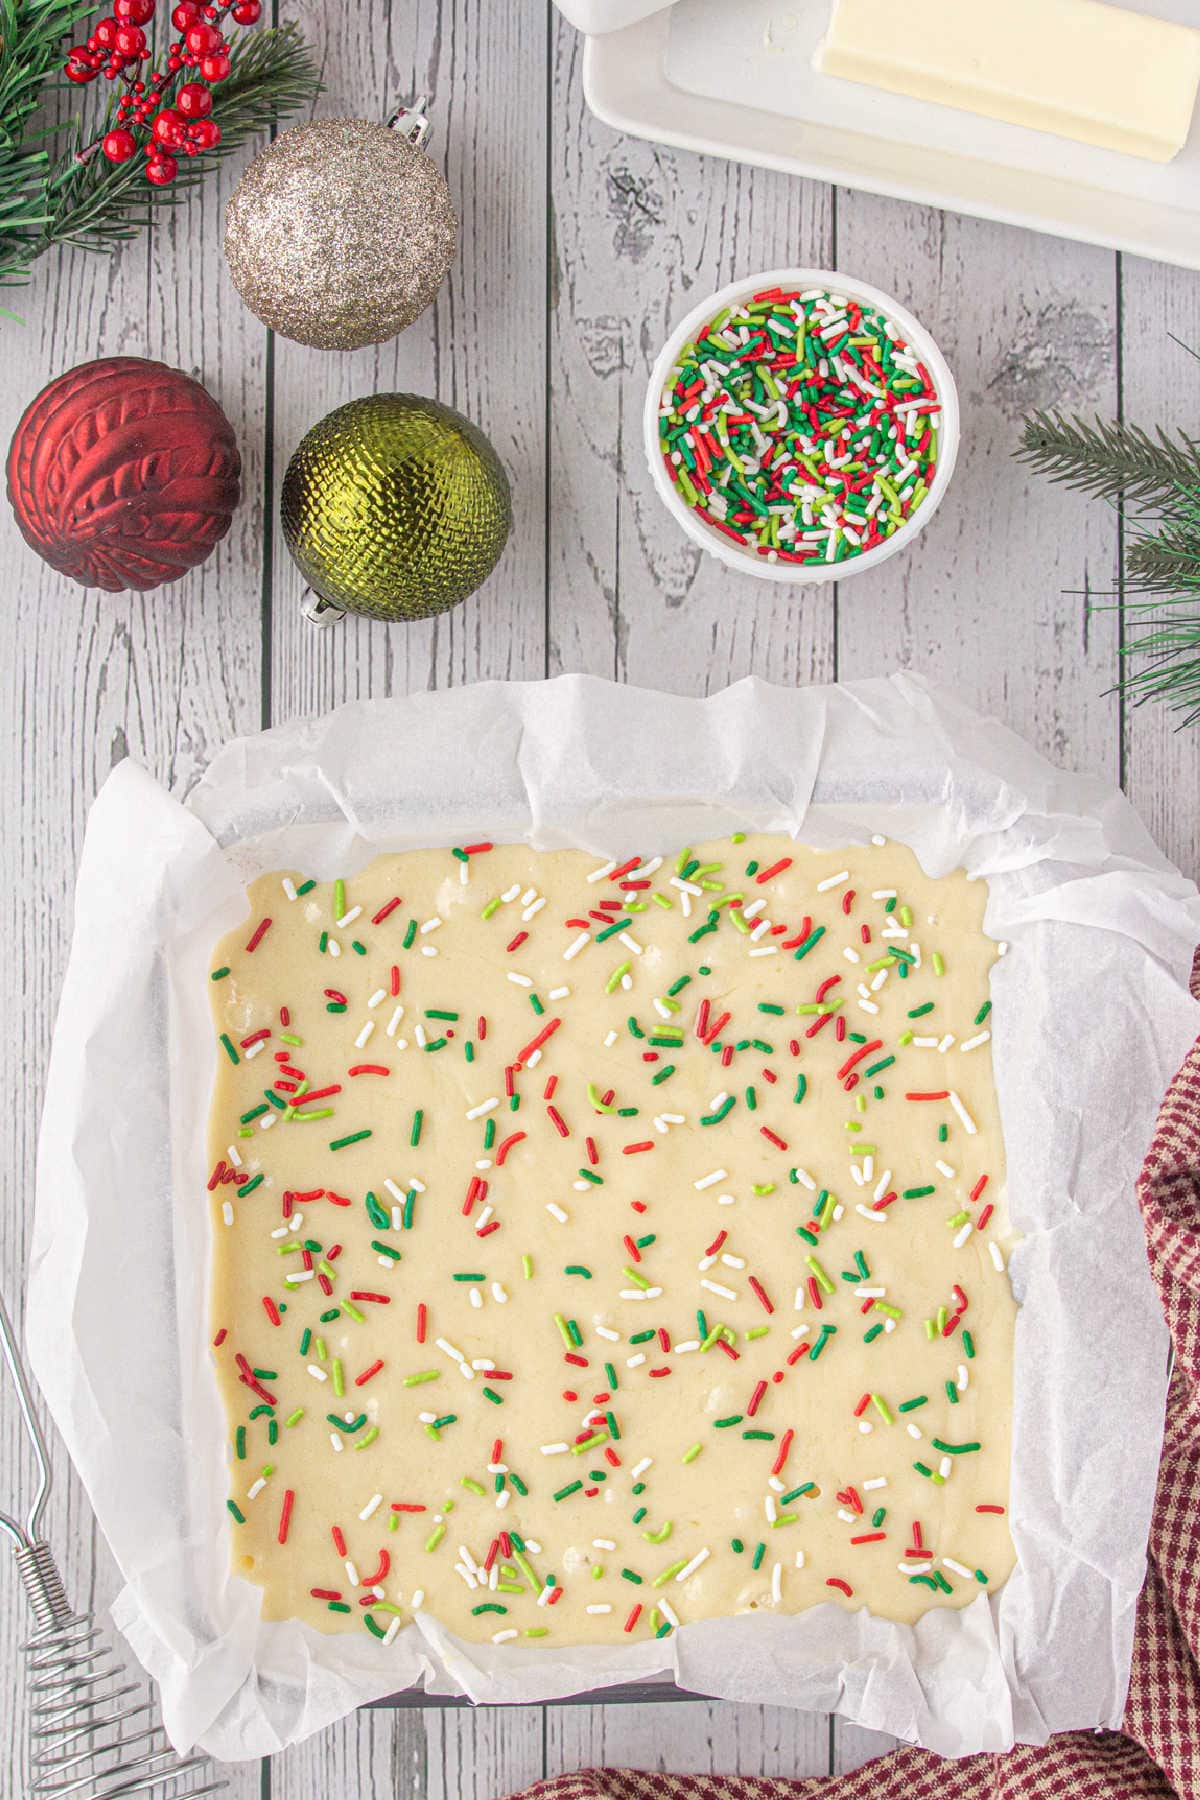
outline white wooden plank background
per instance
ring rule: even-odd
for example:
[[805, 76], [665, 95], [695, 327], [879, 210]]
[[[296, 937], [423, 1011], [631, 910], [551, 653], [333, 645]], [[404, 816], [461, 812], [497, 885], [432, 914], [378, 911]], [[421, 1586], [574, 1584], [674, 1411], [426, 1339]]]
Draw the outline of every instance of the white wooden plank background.
[[[350, 7], [300, 0], [286, 9], [324, 49], [327, 112], [383, 117], [397, 98], [425, 89], [437, 95], [437, 140], [465, 222], [462, 255], [435, 309], [391, 346], [333, 358], [270, 338], [236, 300], [219, 253], [226, 175], [156, 234], [110, 261], [77, 254], [46, 261], [23, 305], [26, 325], [0, 327], [0, 443], [42, 383], [79, 360], [114, 351], [156, 356], [200, 373], [236, 422], [246, 465], [246, 497], [231, 535], [204, 571], [144, 599], [87, 595], [44, 570], [0, 517], [0, 551], [11, 580], [0, 626], [2, 1017], [0, 1077], [10, 1098], [1, 1161], [0, 1282], [21, 1295], [42, 1074], [69, 935], [72, 879], [87, 806], [113, 762], [130, 753], [166, 781], [187, 784], [226, 737], [358, 696], [579, 669], [683, 692], [709, 692], [749, 672], [790, 684], [920, 666], [997, 712], [1063, 763], [1121, 777], [1161, 845], [1193, 876], [1200, 866], [1197, 744], [1160, 711], [1129, 709], [1112, 693], [1122, 620], [1084, 605], [1114, 585], [1118, 536], [1111, 512], [1029, 478], [1008, 456], [1024, 408], [1056, 405], [1194, 425], [1200, 374], [1167, 334], [1200, 346], [1200, 283], [1195, 276], [999, 227], [682, 154], [617, 136], [588, 117], [581, 95], [579, 41], [542, 0], [500, 7], [483, 0], [362, 0]], [[790, 262], [842, 266], [904, 297], [939, 338], [958, 375], [965, 419], [961, 465], [940, 518], [909, 555], [834, 591], [780, 590], [726, 574], [687, 545], [659, 511], [642, 459], [639, 418], [648, 368], [668, 322], [735, 272]], [[437, 622], [392, 629], [356, 621], [320, 634], [299, 620], [300, 583], [277, 534], [277, 494], [287, 458], [306, 426], [344, 398], [392, 387], [435, 393], [473, 415], [493, 437], [515, 480], [517, 528], [501, 567], [478, 599]], [[266, 1764], [230, 1771], [234, 1800], [493, 1800], [538, 1778], [591, 1763], [801, 1775], [848, 1768], [887, 1747], [876, 1735], [776, 1708], [704, 1705], [365, 1713]], [[117, 1576], [63, 1458], [48, 1530], [79, 1602], [105, 1605]], [[21, 1684], [0, 1682], [0, 1793], [24, 1791]], [[0, 1403], [0, 1494], [23, 1492], [30, 1475], [10, 1407]], [[11, 1669], [26, 1625], [12, 1580], [0, 1575], [0, 1667]]]

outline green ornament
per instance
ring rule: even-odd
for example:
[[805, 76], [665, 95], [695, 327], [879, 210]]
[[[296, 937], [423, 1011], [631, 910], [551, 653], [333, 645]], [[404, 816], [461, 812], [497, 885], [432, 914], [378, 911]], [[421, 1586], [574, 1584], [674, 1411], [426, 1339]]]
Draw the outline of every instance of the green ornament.
[[468, 419], [436, 401], [406, 393], [368, 396], [335, 409], [305, 435], [288, 465], [281, 492], [281, 521], [287, 547], [319, 602], [305, 609], [312, 620], [325, 623], [350, 611], [388, 622], [426, 618], [451, 609], [475, 591], [495, 567], [513, 526], [509, 478], [487, 438]]

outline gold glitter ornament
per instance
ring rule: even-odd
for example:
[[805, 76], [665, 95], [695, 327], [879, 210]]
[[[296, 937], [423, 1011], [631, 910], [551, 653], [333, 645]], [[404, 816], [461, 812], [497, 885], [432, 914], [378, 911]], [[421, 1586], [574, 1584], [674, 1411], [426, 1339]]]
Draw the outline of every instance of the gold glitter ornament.
[[336, 408], [305, 435], [289, 463], [281, 491], [281, 518], [286, 545], [321, 604], [305, 609], [319, 623], [351, 611], [384, 621], [417, 620], [448, 610], [472, 594], [493, 570], [512, 529], [511, 495], [507, 475], [488, 439], [471, 422], [440, 402], [408, 394], [377, 394]]
[[285, 337], [316, 348], [349, 350], [388, 340], [412, 323], [433, 301], [456, 251], [458, 223], [446, 180], [421, 147], [430, 129], [420, 101], [386, 125], [359, 119], [321, 120], [286, 130], [251, 162], [227, 206], [224, 248], [233, 282], [248, 307], [261, 321]]

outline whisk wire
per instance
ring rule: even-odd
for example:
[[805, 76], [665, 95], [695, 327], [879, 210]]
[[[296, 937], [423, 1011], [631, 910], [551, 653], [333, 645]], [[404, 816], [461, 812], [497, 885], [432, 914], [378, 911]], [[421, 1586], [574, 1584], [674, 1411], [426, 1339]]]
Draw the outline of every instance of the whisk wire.
[[34, 1634], [23, 1647], [28, 1675], [31, 1752], [28, 1800], [126, 1800], [133, 1796], [162, 1796], [162, 1800], [198, 1800], [226, 1789], [206, 1756], [178, 1754], [171, 1745], [141, 1681], [125, 1679], [126, 1670], [91, 1615], [74, 1612], [49, 1546], [37, 1536], [51, 1484], [49, 1457], [11, 1320], [0, 1294], [0, 1348], [15, 1385], [19, 1408], [32, 1447], [38, 1478], [34, 1498], [24, 1519], [0, 1510], [0, 1528], [12, 1541], [15, 1561], [34, 1620]]

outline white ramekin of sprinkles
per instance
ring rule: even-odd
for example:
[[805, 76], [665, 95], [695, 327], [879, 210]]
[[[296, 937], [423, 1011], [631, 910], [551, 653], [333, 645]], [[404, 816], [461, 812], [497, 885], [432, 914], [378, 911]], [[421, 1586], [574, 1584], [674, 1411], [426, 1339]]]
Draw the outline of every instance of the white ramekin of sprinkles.
[[839, 272], [786, 268], [734, 282], [695, 307], [671, 334], [651, 373], [644, 415], [645, 448], [657, 492], [691, 539], [731, 568], [790, 584], [840, 580], [883, 562], [912, 541], [939, 506], [954, 468], [959, 441], [959, 410], [953, 375], [932, 338], [906, 308], [879, 290]]

